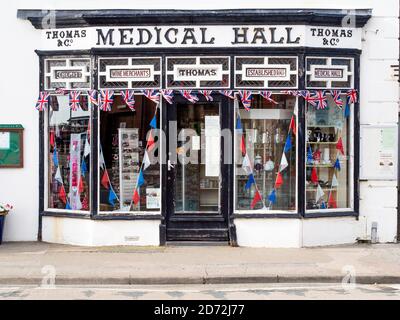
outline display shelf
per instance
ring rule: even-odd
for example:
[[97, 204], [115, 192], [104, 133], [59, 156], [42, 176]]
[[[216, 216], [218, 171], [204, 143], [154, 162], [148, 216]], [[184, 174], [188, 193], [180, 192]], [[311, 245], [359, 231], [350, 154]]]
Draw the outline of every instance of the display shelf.
[[330, 164], [317, 164], [319, 165], [315, 164], [316, 165], [312, 164], [307, 164], [306, 167], [311, 168], [315, 167], [316, 168], [334, 168], [334, 164], [332, 163]]

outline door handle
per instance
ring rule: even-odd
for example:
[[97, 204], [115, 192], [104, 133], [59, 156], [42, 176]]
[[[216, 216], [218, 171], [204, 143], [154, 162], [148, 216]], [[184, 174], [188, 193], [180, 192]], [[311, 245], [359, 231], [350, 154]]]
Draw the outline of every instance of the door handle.
[[170, 160], [168, 160], [168, 171], [170, 171], [170, 170], [175, 168], [175, 165], [172, 164]]

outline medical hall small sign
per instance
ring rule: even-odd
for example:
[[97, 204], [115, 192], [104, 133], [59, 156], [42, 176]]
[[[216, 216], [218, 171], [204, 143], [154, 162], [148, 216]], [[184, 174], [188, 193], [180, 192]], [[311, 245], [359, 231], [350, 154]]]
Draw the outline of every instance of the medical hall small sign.
[[361, 28], [319, 27], [303, 25], [224, 25], [180, 26], [135, 26], [113, 27], [65, 28], [60, 29], [42, 30], [42, 50], [85, 50], [93, 48], [138, 48], [215, 47], [297, 47], [306, 46], [313, 47], [348, 48], [361, 49]]

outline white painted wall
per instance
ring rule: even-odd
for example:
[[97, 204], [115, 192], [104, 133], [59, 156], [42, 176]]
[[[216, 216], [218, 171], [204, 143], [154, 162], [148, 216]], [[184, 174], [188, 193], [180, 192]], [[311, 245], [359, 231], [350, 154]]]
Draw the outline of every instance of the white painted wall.
[[[260, 0], [228, 0], [221, 1], [207, 0], [199, 1], [189, 0], [185, 1], [145, 0], [138, 1], [124, 0], [46, 0], [32, 1], [28, 0], [18, 0], [2, 4], [2, 18], [0, 22], [2, 33], [2, 49], [0, 53], [0, 92], [8, 101], [0, 105], [0, 123], [21, 123], [25, 128], [25, 160], [23, 169], [0, 169], [0, 202], [9, 202], [16, 207], [7, 218], [5, 229], [5, 241], [20, 241], [35, 240], [37, 236], [38, 222], [38, 115], [34, 107], [38, 85], [38, 59], [34, 51], [39, 38], [40, 32], [34, 29], [29, 22], [16, 19], [17, 9], [104, 9], [108, 8], [155, 9], [211, 9], [234, 8], [373, 8], [373, 16], [364, 29], [363, 53], [361, 63], [361, 124], [397, 124], [397, 117], [399, 97], [398, 83], [390, 76], [391, 72], [389, 66], [398, 62], [398, 19], [399, 5], [398, 0], [338, 0], [334, 1], [316, 0], [303, 1], [293, 0], [270, 1]], [[361, 236], [368, 238], [371, 221], [378, 221], [378, 236], [382, 242], [393, 241], [396, 233], [396, 182], [386, 181], [361, 181], [361, 217], [359, 223], [364, 231]], [[249, 224], [263, 233], [270, 230], [274, 223], [260, 220]], [[312, 222], [304, 224], [304, 230], [314, 233], [316, 239], [318, 233]], [[237, 223], [239, 232], [249, 229], [238, 218]], [[292, 247], [298, 240], [290, 237], [285, 244]], [[254, 245], [260, 245], [260, 235], [255, 234]], [[251, 240], [243, 238], [242, 245], [252, 245]], [[123, 229], [124, 222], [128, 225], [129, 221], [115, 223]], [[288, 223], [289, 231], [298, 222]], [[86, 221], [78, 228], [86, 228], [85, 224], [93, 222]], [[73, 225], [75, 221], [64, 222]], [[109, 235], [109, 230], [101, 229]], [[371, 152], [377, 149], [371, 146]], [[99, 238], [97, 244], [103, 242]]]
[[101, 246], [124, 245], [151, 246], [157, 246], [160, 244], [159, 239], [159, 230], [160, 220], [155, 220], [103, 221], [84, 219], [77, 219], [54, 217], [43, 217], [43, 231], [42, 236], [44, 242], [88, 246]]

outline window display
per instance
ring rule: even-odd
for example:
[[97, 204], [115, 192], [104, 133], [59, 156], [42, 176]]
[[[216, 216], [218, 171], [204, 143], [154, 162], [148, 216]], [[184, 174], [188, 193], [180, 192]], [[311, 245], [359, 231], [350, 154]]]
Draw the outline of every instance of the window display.
[[68, 95], [62, 96], [50, 95], [50, 106], [48, 110], [48, 141], [47, 145], [48, 155], [48, 208], [53, 209], [81, 210], [88, 211], [90, 203], [90, 113], [88, 106], [87, 96], [73, 92], [73, 99], [71, 99], [71, 107]]
[[100, 180], [100, 211], [107, 212], [129, 212], [160, 211], [160, 164], [158, 160], [159, 151], [157, 147], [158, 139], [157, 125], [159, 121], [158, 105], [140, 95], [134, 96], [135, 106], [125, 104], [123, 96], [114, 95], [110, 104], [111, 110], [107, 112], [100, 112], [100, 148], [99, 152]]
[[[321, 105], [314, 105], [307, 102], [306, 112], [306, 210], [321, 210], [345, 208], [350, 208], [352, 205], [350, 201], [351, 174], [350, 167], [351, 152], [350, 135], [350, 119], [349, 105], [342, 107], [342, 103], [336, 104], [333, 95], [326, 95], [326, 103]], [[341, 102], [346, 100], [346, 95], [334, 97]]]
[[249, 110], [245, 109], [242, 102], [238, 102], [235, 115], [236, 119], [235, 148], [235, 183], [236, 193], [235, 207], [237, 211], [262, 210], [278, 210], [291, 211], [296, 210], [296, 167], [297, 159], [296, 155], [297, 143], [296, 130], [297, 126], [296, 109], [296, 97], [285, 95], [254, 95]]

